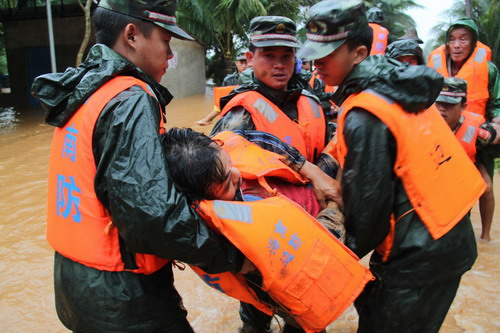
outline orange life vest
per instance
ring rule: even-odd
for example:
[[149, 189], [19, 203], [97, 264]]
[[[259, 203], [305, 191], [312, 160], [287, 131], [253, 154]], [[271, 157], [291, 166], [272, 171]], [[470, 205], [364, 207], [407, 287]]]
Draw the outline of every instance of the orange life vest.
[[466, 111], [462, 111], [463, 121], [459, 128], [455, 133], [456, 138], [457, 138], [471, 160], [474, 162], [476, 161], [476, 142], [479, 132], [479, 128], [485, 121], [483, 117], [474, 113]]
[[384, 55], [388, 42], [388, 38], [389, 32], [387, 29], [376, 23], [369, 23], [369, 26], [372, 28], [373, 32], [373, 40], [370, 55], [374, 55], [379, 54]]
[[[109, 214], [97, 197], [94, 188], [94, 180], [96, 168], [92, 146], [92, 138], [96, 121], [106, 104], [119, 93], [135, 85], [140, 86], [151, 95], [155, 96], [150, 87], [142, 81], [128, 76], [119, 76], [106, 83], [93, 94], [79, 109], [63, 127], [54, 129], [49, 166], [47, 221], [47, 239], [52, 248], [64, 256], [87, 266], [106, 271], [126, 271], [120, 252], [118, 229], [114, 228]], [[150, 255], [136, 253], [135, 258], [138, 269], [130, 270], [136, 273], [151, 274], [165, 265], [169, 260]]]
[[[324, 91], [324, 92], [329, 93], [331, 92], [332, 93], [336, 91], [337, 87], [338, 86], [334, 86], [326, 85], [326, 83], [325, 82]], [[316, 78], [319, 79], [317, 74], [316, 71], [315, 71], [309, 81], [310, 86], [314, 89], [314, 81]], [[333, 106], [336, 106], [334, 102], [331, 99], [330, 102]]]
[[220, 99], [225, 96], [227, 95], [239, 85], [230, 85], [232, 86], [214, 87], [213, 90], [214, 102], [214, 106], [217, 107], [218, 110], [220, 110]]
[[[354, 108], [360, 108], [371, 112], [389, 128], [396, 141], [397, 151], [394, 171], [397, 177], [401, 180], [412, 206], [434, 239], [438, 239], [455, 226], [469, 211], [487, 187], [478, 171], [460, 146], [440, 114], [434, 106], [417, 114], [409, 114], [397, 103], [371, 90], [366, 90], [360, 93], [352, 95], [343, 103], [337, 133], [338, 158], [343, 167], [348, 150], [343, 133], [346, 115]], [[386, 261], [392, 245], [394, 235], [392, 232], [378, 250]], [[395, 221], [393, 216], [393, 225]]]
[[486, 56], [487, 60], [491, 62], [492, 60], [492, 53], [491, 48], [486, 45], [483, 43], [479, 41], [476, 42], [476, 47], [484, 49], [486, 53]]
[[332, 138], [325, 147], [321, 154], [324, 154], [329, 155], [333, 160], [338, 161], [338, 155], [337, 157], [338, 152], [337, 143], [337, 131], [333, 136]]
[[[467, 110], [480, 115], [485, 116], [486, 112], [486, 107], [489, 96], [488, 83], [489, 82], [487, 49], [477, 45], [476, 47], [470, 56], [456, 75], [456, 76], [467, 81]], [[447, 61], [446, 46], [442, 45], [434, 50], [430, 55], [428, 61], [428, 66], [433, 68], [445, 77], [450, 77]]]
[[[373, 278], [369, 270], [360, 264], [357, 257], [298, 205], [281, 195], [257, 201], [247, 202], [204, 201], [199, 203], [200, 213], [211, 227], [220, 232], [245, 254], [259, 270], [263, 277], [262, 289], [293, 316], [307, 332], [316, 332], [323, 329], [336, 318], [352, 303], [367, 282]], [[239, 168], [243, 179], [260, 179], [269, 175], [301, 184], [304, 179], [280, 161], [280, 156], [263, 149], [232, 132], [226, 131], [218, 134], [215, 138], [224, 141], [223, 149], [231, 156], [234, 165]], [[248, 285], [242, 274], [236, 273], [207, 274], [198, 268], [193, 269], [211, 286], [227, 295], [251, 304], [271, 315], [277, 310], [260, 301]]]
[[[310, 79], [309, 82], [310, 87], [314, 89], [314, 80], [317, 79], [321, 80], [318, 76], [317, 71], [315, 71], [311, 74], [313, 74]], [[338, 87], [336, 86], [325, 85], [327, 84], [325, 83], [324, 93], [325, 92], [335, 92]]]
[[310, 97], [301, 95], [297, 102], [298, 118], [298, 122], [294, 122], [273, 103], [260, 94], [254, 91], [248, 91], [237, 95], [231, 99], [221, 112], [222, 117], [235, 106], [243, 106], [250, 114], [257, 130], [273, 134], [285, 142], [291, 145], [297, 149], [311, 162], [317, 157], [325, 146], [326, 126], [326, 122], [321, 107], [317, 101]]
[[222, 147], [229, 155], [233, 164], [240, 172], [242, 178], [246, 180], [260, 179], [264, 177], [274, 177], [279, 178], [287, 182], [295, 184], [304, 184], [309, 181], [281, 162], [282, 156], [273, 152], [266, 150], [238, 135], [230, 131], [223, 131], [214, 136], [213, 139], [220, 140], [225, 143]]
[[[261, 273], [263, 278], [262, 290], [291, 314], [304, 329], [313, 332], [320, 331], [333, 321], [352, 303], [372, 277], [368, 269], [361, 265], [356, 256], [299, 206], [283, 196], [279, 195], [258, 201], [246, 202], [205, 201], [200, 203], [201, 214], [206, 221], [225, 236], [248, 257]], [[210, 281], [219, 278], [219, 287], [224, 290], [224, 275], [240, 275], [236, 273], [211, 274]], [[272, 313], [276, 310], [265, 304], [261, 304], [260, 308], [267, 307]], [[240, 295], [225, 293], [240, 300]]]
[[325, 83], [325, 92], [332, 92], [332, 93], [336, 91], [338, 87], [339, 86], [334, 86], [326, 85]]
[[314, 89], [314, 83], [317, 78], [318, 78], [317, 71], [316, 71], [312, 72], [312, 73], [311, 77], [309, 81], [309, 86], [310, 84], [311, 89]]

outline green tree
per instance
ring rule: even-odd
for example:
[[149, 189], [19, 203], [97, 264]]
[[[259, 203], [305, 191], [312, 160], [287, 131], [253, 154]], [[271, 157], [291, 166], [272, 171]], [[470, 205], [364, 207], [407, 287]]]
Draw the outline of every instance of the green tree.
[[416, 8], [421, 8], [422, 6], [417, 4], [414, 0], [367, 0], [365, 3], [368, 9], [374, 7], [380, 8], [384, 13], [385, 18], [383, 24], [390, 32], [390, 39], [394, 40], [404, 35], [406, 29], [411, 28], [415, 28], [416, 24], [412, 17], [405, 13], [407, 9]]
[[[384, 13], [385, 20], [384, 18], [383, 26], [387, 28], [390, 33], [389, 37], [390, 41], [394, 40], [403, 35], [408, 28], [414, 28], [416, 25], [415, 21], [409, 15], [405, 13], [406, 10], [412, 8], [419, 8], [423, 7], [412, 0], [366, 0], [365, 5], [367, 10], [373, 7], [379, 7]], [[307, 0], [300, 2], [306, 7], [302, 7], [300, 16], [302, 21], [305, 22], [308, 8], [321, 0]], [[305, 41], [305, 27], [299, 30], [299, 37], [301, 41]]]
[[76, 68], [80, 65], [83, 59], [84, 54], [88, 46], [90, 40], [91, 28], [91, 16], [92, 0], [87, 0], [83, 4], [82, 1], [78, 0], [78, 3], [84, 13], [85, 25], [84, 36], [77, 55], [76, 62]]
[[0, 23], [0, 74], [8, 74], [7, 56], [6, 51], [4, 36], [3, 25], [4, 24]]
[[206, 46], [209, 55], [207, 73], [212, 75], [217, 84], [221, 82], [224, 75], [231, 72], [235, 52], [248, 43], [246, 33], [250, 21], [253, 17], [261, 15], [281, 15], [297, 19], [301, 2], [297, 0], [178, 0], [177, 15], [180, 25], [184, 27]]

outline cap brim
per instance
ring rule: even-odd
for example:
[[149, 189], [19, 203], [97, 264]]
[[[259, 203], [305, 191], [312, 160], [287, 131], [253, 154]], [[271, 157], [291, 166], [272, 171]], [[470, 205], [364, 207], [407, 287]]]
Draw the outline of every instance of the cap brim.
[[291, 41], [285, 40], [278, 40], [274, 39], [276, 40], [268, 40], [252, 42], [252, 44], [256, 47], [264, 47], [281, 46], [295, 48], [299, 48], [301, 45], [299, 43]]
[[340, 40], [332, 42], [318, 42], [307, 40], [297, 53], [297, 57], [307, 60], [314, 60], [322, 58], [328, 55], [340, 47], [345, 42], [345, 38], [344, 40]]
[[456, 97], [446, 96], [441, 94], [436, 98], [436, 102], [439, 102], [451, 104], [457, 104], [461, 102], [461, 97]]
[[160, 23], [161, 22], [153, 22], [157, 25], [163, 28], [173, 35], [173, 37], [184, 40], [193, 40], [195, 39], [179, 27], [177, 25]]
[[415, 56], [415, 57], [418, 55], [408, 52], [403, 52], [403, 53], [392, 56], [395, 58], [397, 58], [405, 56]]

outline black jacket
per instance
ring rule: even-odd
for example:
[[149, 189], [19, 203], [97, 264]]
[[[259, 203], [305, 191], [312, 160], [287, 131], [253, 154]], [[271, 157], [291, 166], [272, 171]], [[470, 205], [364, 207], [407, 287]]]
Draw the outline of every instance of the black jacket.
[[[97, 169], [94, 181], [95, 191], [100, 201], [109, 212], [115, 225], [119, 230], [122, 257], [127, 268], [135, 268], [134, 253], [139, 252], [182, 261], [200, 267], [210, 273], [241, 270], [243, 255], [228, 241], [211, 230], [192, 208], [186, 196], [175, 187], [170, 175], [160, 140], [159, 129], [160, 120], [159, 103], [164, 108], [172, 98], [168, 90], [155, 82], [125, 59], [106, 46], [97, 44], [92, 48], [86, 61], [77, 68], [69, 68], [63, 73], [49, 74], [38, 77], [33, 84], [32, 93], [42, 104], [47, 113], [46, 122], [57, 127], [63, 126], [85, 101], [90, 96], [101, 86], [115, 76], [122, 75], [133, 76], [147, 82], [154, 92], [156, 99], [139, 87], [135, 86], [118, 94], [104, 108], [95, 125], [93, 137], [93, 150]], [[158, 312], [148, 308], [160, 304], [141, 304], [141, 300], [125, 294], [131, 288], [159, 295], [166, 288], [157, 274], [147, 276], [125, 272], [102, 272], [94, 274], [92, 269], [69, 260], [60, 260], [64, 277], [56, 280], [56, 301], [59, 312], [68, 310], [70, 323], [65, 323], [74, 330], [81, 326], [72, 326], [82, 320], [79, 298], [92, 297], [92, 294], [109, 294], [100, 306], [104, 309], [121, 307], [124, 323], [130, 323], [130, 329], [138, 328], [147, 329], [155, 326], [142, 326], [141, 322], [156, 322], [149, 317]], [[84, 311], [84, 317], [96, 326], [95, 330], [100, 331], [99, 327], [107, 327], [106, 311], [100, 312], [95, 307], [93, 311]], [[64, 279], [69, 281], [81, 279], [84, 275], [94, 280], [65, 289]], [[141, 306], [141, 312], [131, 310]], [[134, 315], [127, 314], [128, 308]]]
[[[405, 190], [393, 170], [396, 157], [396, 142], [389, 128], [370, 112], [362, 109], [354, 109], [346, 116], [344, 131], [348, 151], [345, 162], [342, 180], [342, 185], [346, 226], [346, 245], [362, 258], [383, 241], [389, 232], [391, 213], [398, 217], [412, 208]], [[477, 255], [475, 238], [468, 214], [452, 230], [438, 240], [432, 238], [418, 215], [413, 211], [401, 219], [396, 225], [395, 242], [388, 261], [383, 263], [379, 254], [375, 251], [371, 258], [370, 267], [379, 280], [392, 285], [403, 286], [417, 286], [458, 277], [472, 267]], [[371, 56], [356, 67], [340, 86], [334, 96], [334, 101], [339, 105], [351, 94], [370, 88], [398, 102], [408, 112], [419, 112], [432, 105], [442, 86], [442, 77], [433, 70], [423, 66], [414, 66], [402, 65], [380, 56]]]

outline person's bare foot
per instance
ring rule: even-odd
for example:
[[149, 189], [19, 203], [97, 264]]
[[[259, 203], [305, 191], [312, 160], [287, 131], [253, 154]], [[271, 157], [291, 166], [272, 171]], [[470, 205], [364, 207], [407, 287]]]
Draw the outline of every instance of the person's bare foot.
[[201, 126], [206, 126], [211, 124], [213, 122], [209, 121], [205, 120], [206, 119], [203, 119], [196, 121], [195, 124]]
[[490, 242], [491, 240], [490, 236], [489, 234], [485, 235], [481, 234], [480, 239], [481, 240], [486, 242]]

